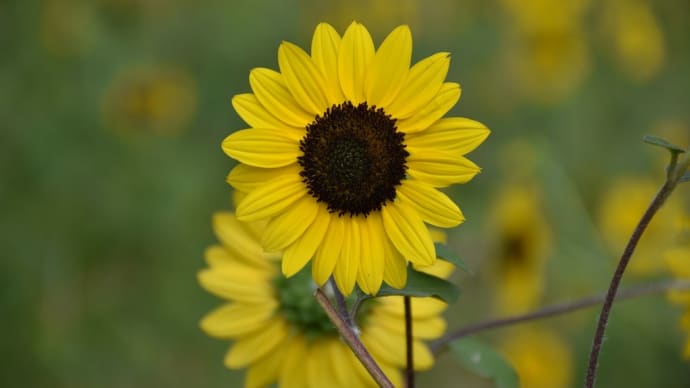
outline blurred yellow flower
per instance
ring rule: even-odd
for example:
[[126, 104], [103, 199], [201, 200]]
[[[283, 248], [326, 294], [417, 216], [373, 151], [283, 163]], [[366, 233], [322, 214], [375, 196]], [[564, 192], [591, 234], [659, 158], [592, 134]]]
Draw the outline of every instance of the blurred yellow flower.
[[507, 70], [519, 89], [528, 97], [545, 102], [557, 102], [567, 96], [579, 86], [590, 73], [590, 52], [584, 31], [584, 14], [589, 6], [589, 1], [583, 0], [552, 1], [546, 0], [528, 1], [504, 0], [502, 4], [511, 22], [506, 40]]
[[502, 314], [517, 314], [536, 307], [542, 297], [544, 285], [544, 266], [550, 243], [551, 237], [548, 225], [544, 218], [540, 199], [537, 190], [515, 185], [502, 190], [492, 210], [491, 221], [491, 230], [489, 234], [492, 238], [490, 251], [492, 263], [493, 286], [495, 294], [495, 309]]
[[[646, 178], [638, 177], [626, 177], [616, 179], [600, 201], [599, 216], [599, 223], [603, 239], [610, 249], [613, 258], [617, 261], [624, 249], [634, 229], [656, 193], [660, 187], [660, 183], [655, 183]], [[672, 246], [681, 228], [684, 212], [682, 203], [677, 196], [671, 196], [656, 215], [645, 231], [627, 268], [627, 273], [638, 276], [656, 274], [665, 269], [662, 256], [664, 250]]]
[[126, 70], [116, 76], [104, 94], [102, 106], [106, 126], [125, 133], [135, 131], [146, 131], [158, 134], [175, 134], [187, 128], [196, 113], [197, 103], [197, 92], [195, 83], [190, 74], [181, 69], [173, 67], [135, 67]]
[[610, 51], [615, 55], [615, 59], [622, 71], [635, 81], [642, 82], [650, 80], [659, 72], [663, 65], [666, 54], [664, 35], [661, 25], [654, 14], [649, 3], [644, 0], [605, 0], [602, 15], [602, 29], [605, 36], [611, 43], [612, 47]]
[[[690, 281], [690, 219], [686, 219], [680, 239], [682, 242], [666, 252], [664, 258], [669, 270], [676, 278]], [[669, 292], [669, 299], [673, 302], [680, 305], [684, 308], [684, 312], [681, 318], [680, 325], [681, 329], [687, 333], [687, 339], [683, 351], [683, 357], [690, 360], [690, 291], [673, 291]]]
[[80, 55], [86, 50], [94, 46], [95, 15], [90, 3], [76, 0], [46, 0], [41, 2], [40, 29], [40, 42], [44, 49], [54, 55], [61, 56]]
[[[338, 387], [372, 387], [377, 386], [338, 334], [313, 296], [315, 286], [306, 268], [290, 278], [283, 277], [279, 268], [280, 256], [264, 253], [259, 242], [264, 229], [261, 225], [240, 223], [231, 213], [217, 213], [213, 220], [214, 231], [222, 244], [211, 246], [206, 252], [207, 269], [201, 270], [197, 278], [204, 289], [228, 302], [203, 317], [200, 327], [210, 336], [234, 342], [225, 358], [225, 365], [231, 369], [248, 368], [244, 387], [263, 387], [276, 383], [280, 386], [305, 388]], [[397, 387], [402, 384], [400, 371], [406, 364], [403, 297], [394, 296], [373, 299], [364, 303], [356, 320], [362, 341], [384, 372]], [[415, 370], [428, 370], [434, 363], [433, 356], [424, 341], [441, 337], [447, 324], [440, 315], [446, 308], [446, 303], [430, 298], [412, 298]], [[452, 267], [436, 265], [429, 269], [445, 277], [450, 275]]]
[[482, 143], [490, 132], [485, 126], [473, 120], [457, 117], [442, 118], [459, 100], [461, 92], [458, 83], [444, 82], [450, 62], [449, 53], [437, 53], [411, 66], [412, 34], [407, 25], [396, 27], [376, 49], [368, 29], [354, 21], [342, 36], [329, 24], [319, 23], [313, 37], [311, 55], [290, 42], [283, 42], [278, 51], [279, 72], [265, 68], [252, 69], [249, 79], [253, 93], [235, 95], [233, 107], [250, 128], [234, 132], [223, 141], [222, 147], [226, 154], [241, 162], [228, 176], [228, 182], [236, 189], [248, 194], [237, 206], [237, 217], [243, 221], [268, 220], [262, 243], [266, 251], [284, 251], [281, 270], [288, 277], [297, 273], [311, 260], [315, 282], [322, 286], [332, 275], [340, 291], [349, 296], [356, 284], [366, 293], [376, 294], [383, 282], [397, 288], [404, 287], [407, 262], [422, 266], [432, 265], [437, 256], [427, 224], [445, 228], [454, 227], [465, 220], [459, 208], [440, 188], [469, 181], [480, 171], [479, 167], [464, 156]]
[[573, 374], [572, 365], [572, 353], [567, 343], [556, 333], [544, 327], [527, 326], [510, 330], [510, 334], [499, 343], [499, 348], [516, 370], [520, 381], [520, 388], [566, 388], [570, 386]]

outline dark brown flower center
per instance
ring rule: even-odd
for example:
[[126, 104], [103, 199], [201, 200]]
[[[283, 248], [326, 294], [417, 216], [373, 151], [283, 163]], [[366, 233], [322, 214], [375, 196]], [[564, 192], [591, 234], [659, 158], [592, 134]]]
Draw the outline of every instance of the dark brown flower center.
[[406, 176], [406, 159], [409, 154], [405, 149], [404, 134], [397, 131], [396, 122], [380, 108], [370, 107], [364, 102], [356, 106], [348, 101], [330, 108], [306, 127], [307, 135], [300, 141], [300, 149], [304, 154], [297, 159], [302, 169], [301, 174], [309, 192], [318, 202], [325, 202], [329, 211], [341, 215], [367, 215], [371, 212], [380, 210], [386, 203], [396, 198], [396, 188]]

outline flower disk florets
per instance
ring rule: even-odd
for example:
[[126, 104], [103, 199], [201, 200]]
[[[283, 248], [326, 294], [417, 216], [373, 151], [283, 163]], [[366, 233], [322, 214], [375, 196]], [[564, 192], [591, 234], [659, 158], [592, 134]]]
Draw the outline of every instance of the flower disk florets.
[[409, 155], [405, 148], [403, 133], [397, 130], [395, 120], [382, 109], [362, 103], [355, 107], [352, 103], [348, 101], [330, 108], [306, 127], [307, 135], [300, 141], [300, 149], [304, 154], [297, 159], [302, 168], [301, 175], [309, 193], [319, 202], [324, 202], [330, 212], [342, 215], [367, 215], [372, 212], [381, 210], [382, 206], [396, 197], [396, 188], [406, 176], [406, 159]]

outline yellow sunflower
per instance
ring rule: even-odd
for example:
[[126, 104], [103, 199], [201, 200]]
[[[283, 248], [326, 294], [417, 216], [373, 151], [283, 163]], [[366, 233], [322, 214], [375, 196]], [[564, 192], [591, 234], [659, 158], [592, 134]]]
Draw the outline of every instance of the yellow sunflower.
[[[217, 213], [213, 219], [214, 229], [221, 244], [209, 247], [206, 252], [206, 260], [209, 267], [199, 272], [199, 282], [205, 289], [228, 302], [202, 318], [201, 327], [211, 337], [235, 341], [225, 357], [225, 365], [231, 369], [247, 368], [245, 387], [262, 387], [276, 383], [281, 387], [369, 387], [377, 386], [338, 334], [313, 296], [315, 286], [306, 268], [290, 278], [283, 278], [278, 267], [279, 256], [265, 253], [258, 240], [263, 228], [252, 224], [239, 222], [232, 213]], [[403, 297], [391, 296], [372, 299], [361, 305], [356, 321], [361, 340], [387, 376], [397, 387], [402, 385], [401, 370], [406, 364]], [[445, 330], [447, 324], [440, 315], [448, 305], [438, 300], [429, 298], [412, 298], [414, 367], [418, 370], [429, 369], [435, 360], [424, 341], [439, 338]], [[425, 271], [446, 278], [452, 273], [453, 267], [440, 260]]]
[[458, 206], [437, 188], [468, 181], [479, 172], [479, 167], [463, 156], [477, 147], [490, 133], [481, 123], [461, 117], [442, 118], [459, 100], [461, 92], [459, 84], [444, 82], [450, 62], [449, 53], [438, 53], [422, 60], [410, 67], [412, 41], [410, 29], [403, 25], [393, 30], [376, 50], [369, 32], [363, 25], [353, 22], [341, 37], [329, 24], [318, 24], [313, 37], [311, 55], [288, 41], [281, 44], [278, 51], [279, 72], [264, 68], [252, 69], [249, 79], [253, 93], [236, 95], [232, 102], [236, 111], [251, 128], [238, 131], [227, 137], [222, 144], [224, 152], [241, 162], [228, 176], [229, 184], [248, 195], [238, 205], [236, 218], [248, 222], [262, 220], [268, 221], [261, 245], [270, 252], [284, 251], [281, 271], [288, 277], [297, 274], [311, 259], [313, 279], [321, 286], [333, 275], [339, 289], [349, 296], [356, 282], [364, 292], [375, 295], [383, 281], [396, 288], [404, 287], [407, 261], [424, 266], [435, 263], [435, 249], [426, 224], [452, 228], [465, 220]]

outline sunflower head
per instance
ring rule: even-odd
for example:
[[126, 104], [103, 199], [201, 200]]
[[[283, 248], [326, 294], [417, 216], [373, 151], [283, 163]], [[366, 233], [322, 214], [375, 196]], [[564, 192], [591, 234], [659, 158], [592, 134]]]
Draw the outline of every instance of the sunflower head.
[[310, 53], [289, 42], [281, 43], [278, 52], [279, 71], [262, 68], [252, 70], [249, 77], [252, 93], [235, 95], [232, 105], [250, 128], [234, 132], [223, 141], [223, 150], [241, 163], [228, 176], [229, 184], [248, 195], [237, 206], [237, 218], [243, 221], [266, 220], [267, 226], [261, 242], [266, 251], [283, 252], [282, 272], [287, 276], [296, 275], [311, 259], [312, 277], [319, 286], [332, 276], [343, 293], [350, 294], [356, 283], [365, 293], [376, 294], [383, 281], [396, 288], [404, 287], [407, 262], [422, 266], [434, 264], [436, 254], [428, 226], [453, 227], [465, 220], [458, 206], [438, 189], [457, 183], [465, 183], [479, 172], [479, 168], [463, 156], [477, 147], [490, 133], [483, 124], [464, 118], [442, 118], [460, 99], [460, 85], [445, 80], [450, 61], [448, 53], [438, 53], [411, 65], [412, 41], [410, 28], [403, 25], [393, 30], [376, 49], [366, 27], [354, 21], [342, 36], [325, 22], [316, 27]]

